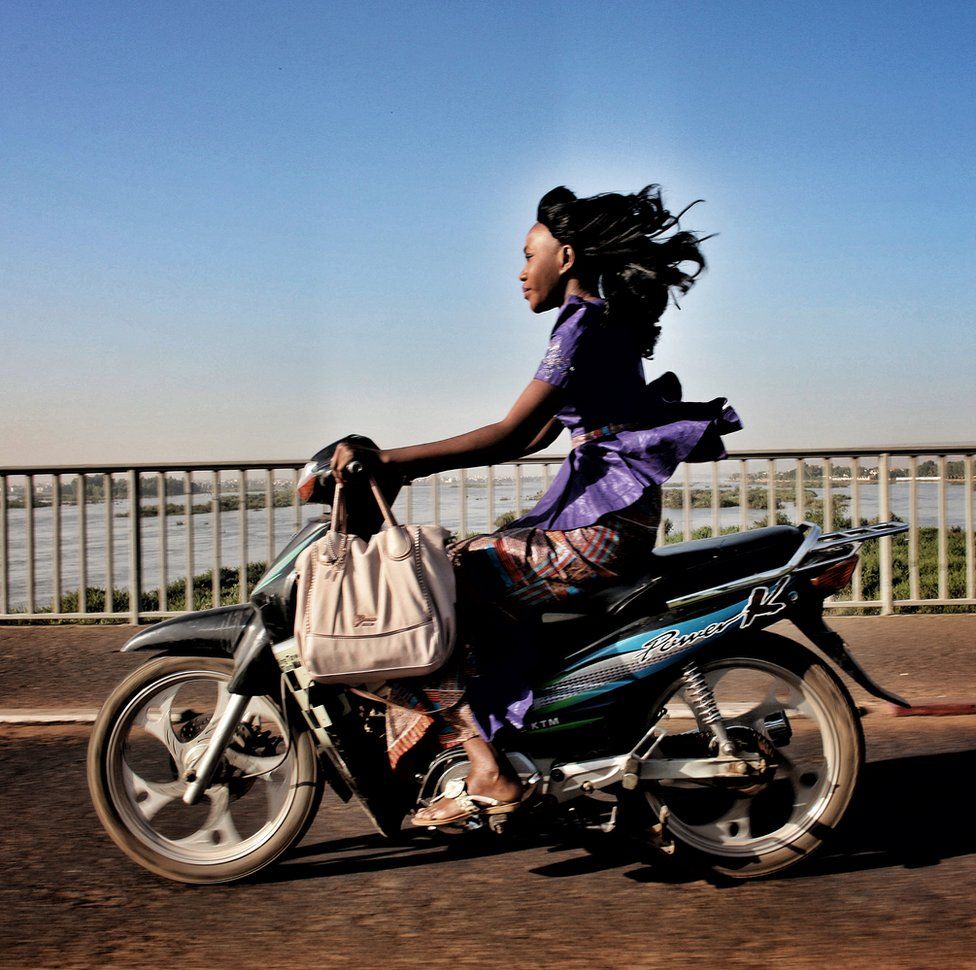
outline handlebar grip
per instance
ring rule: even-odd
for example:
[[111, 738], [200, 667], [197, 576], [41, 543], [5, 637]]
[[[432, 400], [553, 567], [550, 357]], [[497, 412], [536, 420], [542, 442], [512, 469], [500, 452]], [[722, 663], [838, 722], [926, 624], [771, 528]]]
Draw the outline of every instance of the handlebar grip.
[[[357, 476], [365, 470], [364, 466], [359, 460], [353, 460], [346, 465], [344, 469], [344, 473], [349, 476]], [[319, 482], [324, 485], [329, 479], [333, 477], [333, 473], [331, 469], [327, 469], [319, 475]]]

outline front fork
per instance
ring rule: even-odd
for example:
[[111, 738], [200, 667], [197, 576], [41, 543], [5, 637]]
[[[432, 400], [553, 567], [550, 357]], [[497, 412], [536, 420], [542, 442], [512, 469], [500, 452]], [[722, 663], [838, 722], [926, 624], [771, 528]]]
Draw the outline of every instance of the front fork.
[[214, 774], [221, 759], [237, 728], [252, 697], [244, 695], [232, 694], [216, 725], [203, 755], [197, 765], [187, 773], [186, 779], [189, 783], [183, 795], [183, 802], [188, 805], [196, 804], [211, 784]]

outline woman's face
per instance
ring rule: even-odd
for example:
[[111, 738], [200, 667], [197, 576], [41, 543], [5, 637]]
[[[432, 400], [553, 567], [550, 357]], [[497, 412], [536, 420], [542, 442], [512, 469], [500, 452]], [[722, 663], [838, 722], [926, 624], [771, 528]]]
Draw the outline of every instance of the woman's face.
[[558, 307], [562, 304], [567, 278], [566, 272], [573, 263], [572, 248], [559, 243], [546, 227], [537, 222], [527, 234], [524, 250], [525, 263], [519, 277], [522, 284], [523, 294], [533, 312], [540, 313]]

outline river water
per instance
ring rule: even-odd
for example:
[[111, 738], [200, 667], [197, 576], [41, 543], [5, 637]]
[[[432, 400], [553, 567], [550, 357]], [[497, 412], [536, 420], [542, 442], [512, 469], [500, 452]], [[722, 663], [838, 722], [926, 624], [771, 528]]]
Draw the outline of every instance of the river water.
[[[27, 607], [26, 514], [23, 509], [8, 509], [8, 610]], [[49, 606], [53, 597], [53, 509], [40, 507], [34, 511], [35, 545], [35, 604]], [[913, 518], [919, 527], [938, 525], [938, 482], [921, 481], [917, 483], [917, 513], [909, 509], [909, 482], [893, 482], [890, 486], [890, 511], [907, 522]], [[106, 586], [106, 536], [104, 503], [86, 505], [87, 585]], [[77, 506], [61, 507], [61, 593], [79, 588], [79, 531]], [[157, 589], [163, 576], [159, 517], [141, 518], [143, 590]], [[113, 504], [113, 587], [127, 588], [130, 528], [127, 499]], [[175, 514], [166, 517], [167, 535], [166, 578], [170, 582], [185, 576], [188, 562], [187, 515]], [[192, 515], [193, 573], [199, 574], [212, 568], [214, 559], [213, 514], [209, 511]], [[279, 551], [302, 523], [321, 514], [321, 506], [308, 507], [274, 509], [270, 547]], [[240, 511], [220, 513], [221, 566], [239, 568], [242, 558]], [[467, 532], [493, 531], [493, 522], [489, 522], [488, 490], [483, 483], [466, 483]], [[247, 559], [253, 562], [269, 559], [268, 510], [247, 511]], [[442, 482], [439, 488], [440, 523], [457, 532], [461, 520], [458, 484]], [[421, 481], [413, 486], [411, 521], [433, 522], [433, 487]], [[946, 485], [947, 523], [951, 526], [964, 527], [967, 493], [963, 484]], [[493, 519], [515, 508], [515, 483], [501, 479], [495, 483]], [[879, 496], [876, 482], [859, 482], [860, 517], [870, 519], [878, 515]], [[523, 505], [529, 507], [545, 483], [526, 474], [522, 487]], [[691, 510], [692, 529], [712, 525], [712, 510], [708, 508]], [[736, 506], [718, 511], [722, 527], [739, 526], [741, 510]], [[682, 508], [663, 510], [679, 534], [685, 521]], [[407, 519], [407, 489], [403, 490], [394, 507], [401, 520]], [[751, 525], [767, 517], [764, 509], [749, 509], [746, 518]], [[850, 485], [833, 485], [835, 503], [850, 495]], [[796, 522], [796, 505], [786, 502], [779, 512]], [[194, 495], [195, 504], [209, 503], [209, 495]], [[170, 496], [169, 503], [182, 504], [183, 498]], [[142, 505], [155, 505], [156, 498], [147, 498]], [[819, 498], [824, 490], [813, 488]], [[850, 514], [850, 505], [842, 506]]]

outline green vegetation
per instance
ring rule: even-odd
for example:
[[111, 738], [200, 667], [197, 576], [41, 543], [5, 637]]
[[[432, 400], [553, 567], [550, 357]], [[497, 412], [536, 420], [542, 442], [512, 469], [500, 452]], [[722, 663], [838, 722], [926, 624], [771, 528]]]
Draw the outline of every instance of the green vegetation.
[[[222, 566], [220, 573], [220, 593], [219, 602], [215, 604], [212, 593], [212, 570], [193, 576], [193, 610], [203, 610], [219, 605], [224, 606], [236, 604], [240, 601], [239, 569]], [[182, 611], [186, 609], [186, 591], [185, 580], [181, 578], [167, 584], [167, 609], [171, 611]], [[86, 608], [88, 612], [101, 612], [105, 607], [105, 590], [101, 587], [86, 587]], [[112, 598], [113, 612], [120, 614], [119, 619], [126, 620], [129, 610], [129, 591], [125, 589], [114, 589]], [[142, 591], [140, 599], [140, 611], [151, 612], [160, 610], [160, 589]], [[249, 595], [267, 568], [266, 562], [251, 562], [247, 568], [247, 591]], [[72, 591], [62, 595], [60, 613], [78, 613], [79, 591]], [[42, 613], [53, 613], [53, 605], [38, 609]], [[67, 620], [72, 624], [79, 621]]]
[[[287, 491], [276, 491], [272, 498], [272, 504], [274, 508], [284, 508], [291, 507], [293, 503], [293, 492]], [[240, 495], [226, 495], [221, 497], [219, 502], [221, 512], [239, 511], [240, 507]], [[246, 509], [253, 511], [267, 508], [266, 496], [262, 494], [248, 494]], [[168, 503], [166, 505], [166, 515], [171, 516], [184, 515], [186, 511], [185, 504]], [[140, 507], [140, 518], [149, 518], [158, 517], [159, 511], [158, 506]], [[204, 514], [212, 512], [212, 506], [211, 502], [192, 505], [192, 514]], [[128, 517], [128, 512], [121, 512], [118, 517]]]
[[[919, 599], [938, 598], [938, 528], [924, 527], [918, 530], [918, 545]], [[947, 533], [947, 598], [961, 598], [966, 596], [965, 564], [966, 560], [966, 534], [960, 527], [951, 527]], [[862, 545], [860, 551], [861, 577], [861, 599], [872, 600], [880, 598], [880, 541], [870, 540]], [[906, 533], [891, 537], [893, 595], [895, 600], [909, 598], [911, 594], [909, 574], [909, 541]], [[971, 613], [970, 605], [925, 607], [907, 606], [896, 607], [896, 613]], [[808, 503], [806, 519], [823, 527], [823, 503]], [[684, 542], [684, 537], [671, 520], [666, 517], [664, 527], [667, 543]], [[851, 528], [851, 520], [835, 505], [832, 529]], [[873, 608], [859, 608], [832, 609], [834, 615], [858, 615], [876, 612]], [[689, 540], [709, 538], [713, 535], [710, 525], [693, 530]], [[854, 594], [851, 583], [835, 595], [838, 600], [850, 599]], [[753, 521], [751, 528], [768, 525], [768, 516]], [[786, 516], [778, 514], [775, 524], [783, 525], [792, 524]], [[722, 536], [739, 531], [738, 527], [725, 527], [721, 531]], [[860, 525], [875, 524], [880, 520], [860, 518]], [[892, 520], [901, 521], [897, 515], [891, 515]]]
[[[751, 509], [766, 509], [768, 500], [768, 491], [767, 487], [751, 486], [747, 490], [747, 507]], [[665, 487], [662, 491], [662, 504], [664, 508], [682, 509], [684, 500], [683, 489], [679, 487]], [[691, 488], [690, 493], [692, 508], [712, 508], [712, 492], [710, 488]], [[740, 502], [739, 489], [736, 487], [719, 489], [718, 504], [720, 508], [739, 507]], [[784, 503], [796, 501], [795, 487], [777, 485], [775, 494], [777, 508], [783, 507]], [[804, 489], [808, 506], [816, 500], [816, 493], [808, 488]]]
[[520, 516], [529, 510], [529, 507], [519, 512], [513, 511], [515, 510], [508, 511], [497, 517], [494, 522], [495, 528], [498, 529], [506, 528], [508, 526]]

